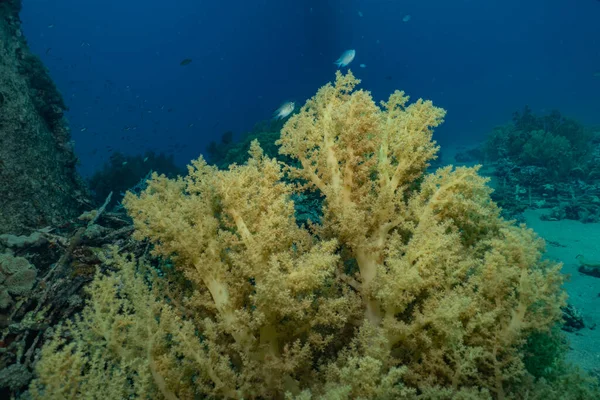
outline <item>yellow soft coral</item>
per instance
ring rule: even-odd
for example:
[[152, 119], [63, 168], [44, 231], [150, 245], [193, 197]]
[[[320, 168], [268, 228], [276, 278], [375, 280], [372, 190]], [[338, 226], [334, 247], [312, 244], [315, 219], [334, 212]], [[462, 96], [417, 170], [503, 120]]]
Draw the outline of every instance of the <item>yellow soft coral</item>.
[[[425, 171], [437, 150], [431, 130], [442, 122], [445, 111], [422, 99], [410, 104], [404, 92], [396, 92], [378, 107], [367, 91], [354, 90], [359, 81], [351, 74], [338, 73], [335, 84], [322, 87], [283, 128], [279, 143], [282, 153], [296, 162], [283, 168], [276, 160], [265, 157], [257, 142], [252, 144], [249, 161], [220, 172], [201, 158], [191, 164], [188, 176], [174, 180], [155, 175], [139, 198], [129, 193], [123, 201], [135, 224], [137, 239], [153, 242], [155, 256], [171, 259], [176, 268], [163, 279], [149, 279], [149, 272], [120, 256], [112, 256], [123, 270], [97, 277], [84, 317], [68, 327], [75, 332], [74, 343], [64, 346], [58, 338], [45, 348], [31, 392], [39, 398], [97, 390], [97, 382], [116, 376], [112, 391], [122, 391], [122, 397], [189, 399], [205, 396], [221, 398], [355, 399], [438, 398], [508, 398], [518, 391], [526, 373], [520, 348], [530, 333], [548, 330], [560, 317], [560, 306], [564, 303], [559, 266], [541, 260], [543, 244], [532, 231], [503, 221], [477, 168], [443, 168], [430, 175]], [[296, 224], [292, 193], [303, 190], [317, 190], [323, 197], [323, 219], [309, 228]], [[74, 377], [59, 379], [51, 370], [55, 363]]]

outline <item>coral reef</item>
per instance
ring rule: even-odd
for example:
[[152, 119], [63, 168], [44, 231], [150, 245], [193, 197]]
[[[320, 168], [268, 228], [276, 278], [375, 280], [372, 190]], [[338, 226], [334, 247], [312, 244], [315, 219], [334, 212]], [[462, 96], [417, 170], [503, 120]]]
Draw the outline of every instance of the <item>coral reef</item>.
[[0, 254], [0, 310], [4, 310], [14, 303], [14, 296], [25, 296], [29, 294], [35, 281], [37, 273], [34, 267], [24, 257], [15, 257], [9, 253], [4, 254]]
[[246, 133], [240, 140], [236, 141], [233, 138], [233, 133], [229, 131], [223, 134], [219, 143], [212, 141], [207, 147], [207, 161], [211, 164], [215, 165], [221, 169], [226, 169], [232, 164], [243, 164], [246, 160], [252, 141], [257, 140], [260, 142], [264, 152], [269, 158], [276, 158], [285, 162], [291, 162], [289, 158], [279, 154], [279, 150], [275, 143], [279, 137], [279, 133], [285, 121], [277, 119], [278, 120], [267, 120], [256, 124], [252, 131]]
[[49, 327], [69, 319], [83, 308], [84, 288], [92, 279], [97, 271], [105, 269], [97, 254], [101, 248], [110, 244], [125, 246], [134, 254], [141, 255], [144, 251], [143, 244], [130, 241], [130, 236], [133, 230], [130, 219], [124, 215], [107, 212], [104, 207], [84, 214], [78, 219], [74, 218], [59, 227], [38, 229], [28, 236], [7, 234], [0, 235], [0, 398], [19, 398], [32, 379], [35, 356], [44, 342], [44, 334]]
[[[523, 226], [515, 226], [499, 217], [499, 210], [490, 198], [490, 190], [475, 168], [442, 168], [431, 174], [425, 172], [437, 149], [431, 131], [442, 122], [445, 111], [422, 99], [409, 105], [407, 96], [398, 90], [378, 107], [367, 91], [356, 90], [357, 78], [337, 72], [335, 84], [326, 84], [284, 125], [278, 143], [281, 154], [296, 160], [289, 166], [267, 157], [257, 142], [251, 143], [248, 162], [222, 170], [207, 164], [202, 157], [191, 163], [187, 176], [173, 179], [155, 174], [142, 195], [127, 194], [124, 203], [134, 222], [136, 239], [152, 243], [151, 255], [134, 257], [115, 245], [100, 257], [108, 272], [98, 272], [89, 289], [90, 298], [80, 316], [56, 329], [42, 350], [30, 391], [34, 399], [115, 398], [192, 399], [196, 398], [279, 399], [440, 399], [579, 398], [595, 389], [592, 383], [560, 373], [556, 353], [546, 352], [544, 372], [527, 370], [536, 346], [547, 351], [535, 334], [552, 341], [550, 333], [561, 317], [560, 307], [565, 304], [559, 265], [542, 259], [543, 241]], [[314, 191], [323, 197], [321, 222], [307, 226], [297, 224], [292, 194]], [[165, 261], [150, 267], [152, 256]]]
[[[274, 158], [289, 165], [297, 165], [296, 161], [285, 155], [279, 153], [279, 147], [275, 144], [280, 136], [280, 131], [284, 124], [283, 120], [279, 119], [260, 121], [254, 127], [252, 131], [247, 133], [238, 141], [233, 141], [233, 132], [224, 132], [220, 143], [211, 142], [207, 148], [207, 161], [220, 169], [227, 170], [231, 164], [245, 164], [253, 141], [258, 140], [264, 153], [269, 158]], [[322, 198], [317, 192], [305, 192], [303, 193], [293, 193], [292, 198], [296, 212], [296, 220], [299, 225], [320, 221], [321, 215]], [[295, 184], [295, 180], [284, 177], [284, 181]]]
[[152, 171], [172, 177], [182, 174], [186, 171], [175, 165], [173, 155], [169, 156], [161, 153], [157, 154], [151, 150], [143, 155], [125, 155], [119, 152], [115, 152], [105, 164], [102, 169], [96, 172], [89, 180], [89, 185], [95, 201], [99, 206], [107, 197], [112, 192], [116, 201], [120, 201], [126, 191], [133, 187]]
[[78, 214], [88, 204], [85, 189], [75, 170], [77, 159], [74, 154], [69, 130], [62, 114], [66, 108], [61, 96], [38, 57], [30, 53], [22, 33], [18, 14], [21, 1], [0, 1], [0, 233], [29, 233], [37, 228], [53, 224], [58, 224]]
[[522, 211], [527, 208], [549, 208], [549, 212], [544, 214], [543, 219], [556, 220], [565, 218], [579, 220], [583, 222], [600, 222], [600, 174], [598, 170], [600, 163], [600, 132], [597, 128], [585, 127], [573, 119], [564, 117], [556, 110], [545, 116], [537, 116], [526, 106], [523, 111], [514, 114], [512, 123], [495, 128], [483, 145], [458, 153], [454, 159], [464, 163], [480, 162], [490, 169], [490, 174], [495, 177], [493, 185], [495, 191], [492, 197], [502, 208], [504, 217], [519, 219]]
[[544, 178], [548, 181], [564, 181], [586, 170], [587, 175], [591, 153], [590, 141], [594, 138], [591, 130], [586, 128], [575, 120], [562, 116], [559, 111], [552, 111], [549, 115], [537, 116], [526, 106], [523, 111], [514, 113], [513, 118], [513, 123], [495, 128], [485, 144], [484, 149], [486, 160], [494, 162], [503, 159], [508, 159], [520, 167], [527, 166], [534, 166], [544, 169]]

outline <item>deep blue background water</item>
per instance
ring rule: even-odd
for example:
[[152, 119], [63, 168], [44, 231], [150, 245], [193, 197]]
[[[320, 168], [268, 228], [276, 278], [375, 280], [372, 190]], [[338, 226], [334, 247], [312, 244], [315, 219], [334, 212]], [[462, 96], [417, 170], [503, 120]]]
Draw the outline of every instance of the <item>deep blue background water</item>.
[[[600, 124], [600, 78], [593, 75], [600, 70], [600, 1], [592, 0], [362, 0], [214, 0], [210, 1], [192, 0], [25, 0], [22, 14], [23, 28], [33, 51], [41, 56], [71, 109], [68, 114], [83, 174], [88, 174], [108, 159], [110, 149], [133, 153], [153, 149], [174, 152], [180, 164], [201, 154], [210, 140], [218, 140], [223, 132], [230, 130], [238, 135], [251, 129], [257, 121], [268, 119], [281, 102], [290, 99], [302, 103], [335, 75], [334, 61], [345, 49], [356, 49], [358, 55], [350, 67], [377, 99], [384, 99], [395, 89], [403, 89], [414, 98], [428, 98], [449, 111], [445, 125], [436, 131], [435, 138], [443, 144], [481, 140], [496, 125], [510, 120], [512, 112], [529, 104], [537, 113], [557, 109], [587, 124]], [[194, 60], [188, 66], [179, 65], [185, 57]], [[401, 21], [406, 14], [412, 16], [408, 22]]]

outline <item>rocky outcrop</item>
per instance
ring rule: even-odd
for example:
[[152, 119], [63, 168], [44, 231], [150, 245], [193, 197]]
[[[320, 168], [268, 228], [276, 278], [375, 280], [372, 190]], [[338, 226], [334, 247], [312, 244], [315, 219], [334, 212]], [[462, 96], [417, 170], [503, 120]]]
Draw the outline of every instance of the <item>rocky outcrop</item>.
[[74, 153], [69, 130], [63, 114], [66, 109], [64, 101], [39, 57], [31, 53], [22, 32], [19, 16], [22, 0], [0, 0], [0, 233], [27, 233], [33, 229], [49, 225], [57, 225], [77, 214], [85, 201], [84, 187], [76, 172], [77, 159]]

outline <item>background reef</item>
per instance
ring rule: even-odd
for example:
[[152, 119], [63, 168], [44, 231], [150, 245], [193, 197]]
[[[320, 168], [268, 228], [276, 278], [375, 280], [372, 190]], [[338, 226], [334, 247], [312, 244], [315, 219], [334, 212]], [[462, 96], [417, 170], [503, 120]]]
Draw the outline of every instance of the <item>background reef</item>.
[[493, 179], [492, 184], [495, 190], [493, 197], [503, 208], [505, 215], [516, 218], [527, 208], [547, 210], [542, 217], [547, 220], [552, 221], [567, 219], [579, 220], [585, 223], [600, 222], [600, 127], [586, 126], [573, 119], [563, 116], [557, 109], [546, 115], [535, 115], [528, 106], [521, 111], [514, 112], [511, 123], [495, 127], [481, 145], [457, 152], [454, 158], [456, 162], [463, 164], [481, 163]]
[[99, 205], [103, 203], [110, 193], [113, 193], [112, 200], [119, 203], [127, 190], [134, 190], [139, 185], [144, 185], [145, 179], [149, 178], [152, 172], [156, 172], [171, 177], [183, 174], [185, 170], [175, 165], [172, 155], [158, 154], [150, 151], [142, 155], [125, 155], [118, 152], [113, 153], [108, 162], [99, 170], [90, 177], [88, 181], [89, 187], [95, 203]]

